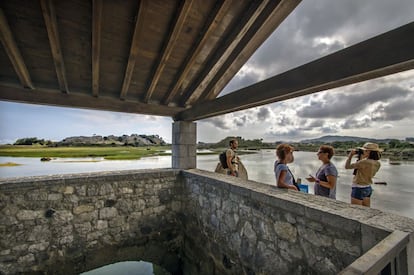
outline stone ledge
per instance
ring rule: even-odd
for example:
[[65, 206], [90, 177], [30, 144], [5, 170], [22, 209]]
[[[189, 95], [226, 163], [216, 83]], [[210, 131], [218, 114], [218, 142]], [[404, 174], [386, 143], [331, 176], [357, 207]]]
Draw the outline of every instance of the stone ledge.
[[75, 184], [80, 179], [93, 181], [103, 177], [109, 180], [112, 176], [114, 180], [131, 179], [138, 179], [153, 178], [154, 175], [169, 174], [172, 176], [178, 176], [180, 169], [163, 168], [165, 169], [146, 169], [128, 170], [106, 171], [86, 173], [77, 173], [54, 175], [34, 176], [24, 177], [4, 178], [0, 179], [0, 191], [4, 191], [10, 189], [27, 187], [28, 188], [37, 188], [40, 186], [46, 186], [60, 184]]

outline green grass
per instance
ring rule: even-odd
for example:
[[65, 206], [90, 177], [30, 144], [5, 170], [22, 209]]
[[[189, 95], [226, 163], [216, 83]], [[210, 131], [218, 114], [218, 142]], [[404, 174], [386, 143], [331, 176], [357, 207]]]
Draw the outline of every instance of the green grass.
[[0, 163], [0, 167], [8, 167], [15, 166], [19, 166], [22, 164], [19, 164], [11, 162], [7, 162], [5, 163]]
[[116, 160], [141, 159], [141, 157], [161, 155], [165, 155], [166, 150], [171, 148], [167, 146], [135, 147], [128, 147], [124, 146], [120, 147], [57, 147], [35, 146], [0, 146], [0, 156], [21, 157], [48, 157], [53, 158], [57, 157], [64, 158], [89, 157], [104, 157], [105, 159]]

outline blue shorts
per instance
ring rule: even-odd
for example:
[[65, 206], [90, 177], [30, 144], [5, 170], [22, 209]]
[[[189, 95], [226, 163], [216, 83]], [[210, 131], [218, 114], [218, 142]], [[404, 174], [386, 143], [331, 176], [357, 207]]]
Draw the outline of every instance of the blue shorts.
[[363, 200], [365, 198], [370, 198], [372, 194], [372, 190], [371, 186], [367, 186], [369, 187], [360, 188], [356, 187], [352, 187], [352, 190], [351, 197], [359, 200]]

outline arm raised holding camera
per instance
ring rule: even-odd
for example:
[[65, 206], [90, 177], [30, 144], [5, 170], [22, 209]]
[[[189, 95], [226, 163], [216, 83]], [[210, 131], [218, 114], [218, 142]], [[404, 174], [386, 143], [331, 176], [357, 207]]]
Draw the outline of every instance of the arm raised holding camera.
[[351, 161], [352, 157], [358, 153], [358, 151], [354, 149], [352, 149], [349, 153], [346, 161], [345, 166], [346, 169], [350, 169], [354, 167], [351, 167]]

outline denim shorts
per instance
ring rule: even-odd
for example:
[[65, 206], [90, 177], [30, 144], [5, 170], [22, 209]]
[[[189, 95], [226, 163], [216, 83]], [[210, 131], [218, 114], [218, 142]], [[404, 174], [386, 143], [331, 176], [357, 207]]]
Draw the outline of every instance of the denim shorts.
[[372, 193], [372, 189], [371, 186], [367, 186], [369, 187], [360, 188], [356, 187], [352, 187], [352, 190], [351, 197], [357, 199], [362, 200], [365, 198], [370, 198]]

